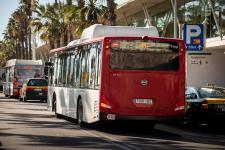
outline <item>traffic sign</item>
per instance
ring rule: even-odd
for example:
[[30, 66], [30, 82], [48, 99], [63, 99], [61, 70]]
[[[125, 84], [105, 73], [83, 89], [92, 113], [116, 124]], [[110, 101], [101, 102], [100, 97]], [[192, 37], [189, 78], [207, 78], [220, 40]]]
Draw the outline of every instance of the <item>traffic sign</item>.
[[193, 51], [199, 51], [203, 50], [204, 46], [204, 25], [202, 24], [185, 24], [184, 27], [184, 36], [183, 34], [186, 50]]

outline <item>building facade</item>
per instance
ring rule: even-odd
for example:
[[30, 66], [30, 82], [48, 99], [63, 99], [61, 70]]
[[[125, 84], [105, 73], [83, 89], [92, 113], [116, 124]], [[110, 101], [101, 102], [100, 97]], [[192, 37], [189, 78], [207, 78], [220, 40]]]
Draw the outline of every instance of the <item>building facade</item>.
[[210, 85], [221, 86], [225, 87], [225, 19], [225, 0], [129, 0], [122, 4], [118, 6], [116, 12], [118, 25], [141, 26], [148, 26], [152, 25], [157, 27], [158, 30], [161, 37], [172, 37], [182, 38], [182, 31], [183, 33], [182, 24], [205, 24], [206, 45], [202, 51], [187, 51], [187, 61], [186, 65], [187, 73], [187, 80], [186, 84], [189, 86], [203, 86]]

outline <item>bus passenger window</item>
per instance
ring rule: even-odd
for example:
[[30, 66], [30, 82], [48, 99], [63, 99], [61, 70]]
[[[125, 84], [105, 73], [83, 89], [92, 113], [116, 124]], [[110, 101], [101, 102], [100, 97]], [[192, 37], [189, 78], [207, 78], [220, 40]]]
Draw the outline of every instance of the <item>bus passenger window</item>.
[[89, 77], [89, 69], [88, 71], [89, 65], [89, 59], [88, 61], [90, 50], [88, 48], [90, 47], [86, 45], [84, 45], [83, 48], [81, 58], [81, 87], [88, 87]]
[[95, 82], [96, 70], [96, 66], [95, 57], [92, 57], [91, 61], [90, 72], [90, 83], [89, 84], [90, 88], [94, 88]]

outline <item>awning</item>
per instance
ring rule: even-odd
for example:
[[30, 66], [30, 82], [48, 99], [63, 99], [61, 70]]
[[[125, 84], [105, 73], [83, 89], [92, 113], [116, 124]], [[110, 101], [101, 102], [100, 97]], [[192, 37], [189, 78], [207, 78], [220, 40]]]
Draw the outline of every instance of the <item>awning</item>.
[[221, 41], [221, 38], [220, 37], [210, 38], [209, 37], [206, 41], [206, 49], [212, 50], [210, 49], [214, 50], [213, 49], [221, 50], [219, 49], [224, 50], [225, 50], [225, 35]]
[[126, 13], [126, 16], [130, 16], [138, 12], [143, 11], [142, 6], [144, 4], [146, 8], [150, 8], [165, 1], [166, 2], [168, 2], [168, 0], [128, 0], [128, 1], [118, 6], [116, 10], [117, 18], [117, 20], [122, 20], [120, 19], [124, 18], [124, 13]]

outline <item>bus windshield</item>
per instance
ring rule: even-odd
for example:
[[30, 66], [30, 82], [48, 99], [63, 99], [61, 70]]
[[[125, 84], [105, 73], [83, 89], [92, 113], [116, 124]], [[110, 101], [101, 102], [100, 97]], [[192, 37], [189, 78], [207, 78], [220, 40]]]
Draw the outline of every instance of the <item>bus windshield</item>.
[[33, 77], [41, 77], [41, 70], [39, 69], [17, 69], [16, 75], [22, 78]]
[[112, 40], [110, 46], [110, 68], [112, 69], [129, 70], [149, 70], [170, 71], [177, 71], [179, 68], [179, 44], [176, 42], [168, 42], [145, 40]]

